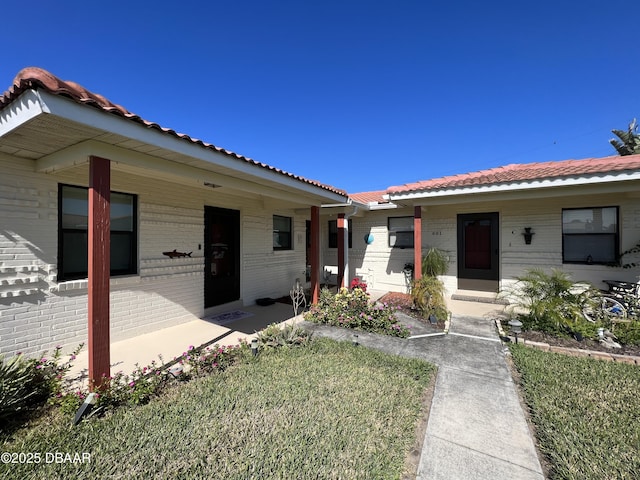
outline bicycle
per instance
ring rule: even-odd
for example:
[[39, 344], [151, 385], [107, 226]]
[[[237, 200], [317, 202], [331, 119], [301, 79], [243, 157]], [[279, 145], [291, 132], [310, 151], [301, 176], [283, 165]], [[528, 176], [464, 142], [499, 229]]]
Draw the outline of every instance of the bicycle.
[[593, 302], [583, 308], [582, 313], [585, 319], [592, 323], [600, 322], [611, 325], [611, 333], [613, 333], [616, 324], [621, 323], [629, 323], [632, 321], [628, 316], [627, 308], [619, 301], [613, 298], [606, 296], [598, 295], [598, 298]]

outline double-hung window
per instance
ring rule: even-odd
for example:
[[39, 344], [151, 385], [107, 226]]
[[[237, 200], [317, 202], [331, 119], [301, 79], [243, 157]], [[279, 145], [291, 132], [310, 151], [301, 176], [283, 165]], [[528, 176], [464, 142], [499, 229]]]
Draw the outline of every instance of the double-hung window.
[[410, 216], [406, 216], [404, 217], [388, 217], [388, 224], [389, 247], [396, 248], [414, 248], [414, 217]]
[[[60, 184], [59, 191], [59, 239], [58, 262], [58, 276], [61, 281], [83, 278], [88, 276], [88, 188]], [[111, 192], [110, 197], [110, 248], [110, 270], [112, 276], [133, 274], [137, 273], [137, 196], [128, 194]]]
[[[328, 220], [328, 248], [338, 248], [338, 231], [337, 220]], [[352, 248], [352, 220], [348, 218], [348, 248]]]
[[562, 209], [562, 216], [563, 263], [586, 264], [609, 264], [617, 262], [619, 251], [619, 236], [618, 207], [598, 207], [588, 208]]
[[292, 250], [292, 219], [289, 217], [274, 215], [273, 218], [273, 250]]

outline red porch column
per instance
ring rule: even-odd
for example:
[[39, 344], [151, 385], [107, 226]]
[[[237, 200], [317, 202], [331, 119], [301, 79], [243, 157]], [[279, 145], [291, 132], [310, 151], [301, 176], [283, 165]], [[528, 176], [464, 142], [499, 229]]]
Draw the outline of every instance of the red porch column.
[[337, 221], [337, 237], [338, 259], [338, 276], [337, 278], [338, 288], [347, 286], [345, 280], [345, 213], [339, 213]]
[[89, 365], [89, 384], [91, 390], [98, 389], [101, 385], [104, 378], [110, 376], [110, 319], [109, 304], [110, 288], [109, 284], [110, 274], [110, 161], [102, 158], [90, 156], [90, 170], [88, 208], [88, 343]]
[[422, 277], [422, 250], [421, 246], [422, 242], [422, 237], [421, 206], [415, 206], [414, 209], [414, 279], [417, 280]]
[[319, 299], [319, 286], [320, 274], [319, 270], [320, 264], [320, 250], [319, 246], [320, 236], [320, 207], [316, 206], [311, 206], [311, 244], [310, 253], [311, 281], [311, 300], [312, 304], [317, 304]]

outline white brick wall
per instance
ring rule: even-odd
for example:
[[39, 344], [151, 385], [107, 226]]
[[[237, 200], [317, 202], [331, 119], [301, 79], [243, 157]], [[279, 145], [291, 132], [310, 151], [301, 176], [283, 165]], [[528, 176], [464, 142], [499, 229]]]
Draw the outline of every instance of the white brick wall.
[[[139, 274], [128, 277], [116, 277], [111, 279], [111, 341], [189, 321], [204, 314], [204, 262], [202, 246], [204, 241], [204, 205], [240, 210], [241, 226], [241, 299], [244, 304], [253, 304], [259, 297], [287, 295], [296, 277], [301, 277], [305, 266], [305, 221], [309, 214], [269, 204], [256, 196], [226, 194], [219, 189], [206, 189], [195, 185], [191, 187], [132, 175], [113, 168], [112, 173], [112, 190], [138, 195], [139, 253]], [[56, 175], [33, 173], [33, 162], [2, 155], [0, 183], [0, 354], [12, 355], [19, 351], [33, 354], [62, 345], [69, 351], [87, 338], [87, 281], [83, 280], [58, 283], [56, 278], [58, 233], [58, 183], [87, 186], [88, 170], [86, 166], [66, 170]], [[291, 216], [294, 220], [294, 250], [274, 252], [272, 246], [272, 214]], [[173, 250], [192, 252], [192, 257], [170, 259], [161, 252]]]
[[[636, 282], [640, 280], [638, 269], [627, 269], [613, 268], [600, 265], [562, 265], [561, 217], [563, 208], [620, 206], [621, 240], [621, 251], [628, 249], [640, 242], [640, 198], [633, 194], [612, 193], [586, 196], [569, 196], [546, 199], [524, 200], [430, 207], [425, 207], [422, 216], [422, 243], [423, 253], [430, 247], [437, 247], [450, 254], [449, 273], [442, 278], [449, 295], [457, 290], [457, 215], [465, 213], [490, 212], [499, 212], [500, 230], [500, 278], [503, 286], [513, 281], [513, 277], [522, 274], [525, 269], [537, 267], [545, 269], [560, 268], [570, 273], [573, 279], [592, 282], [597, 288], [604, 288], [603, 279], [617, 279]], [[413, 249], [392, 249], [388, 247], [387, 218], [391, 216], [413, 216], [413, 210], [408, 208], [368, 212], [352, 219], [353, 245], [349, 252], [350, 279], [359, 272], [366, 271], [373, 277], [372, 288], [378, 290], [407, 291], [407, 285], [402, 270], [405, 263], [413, 263]], [[322, 216], [322, 265], [337, 265], [337, 249], [328, 249], [328, 217]], [[531, 227], [535, 233], [531, 245], [526, 245], [522, 233], [525, 227]], [[366, 245], [363, 238], [366, 233], [374, 234], [374, 243]]]

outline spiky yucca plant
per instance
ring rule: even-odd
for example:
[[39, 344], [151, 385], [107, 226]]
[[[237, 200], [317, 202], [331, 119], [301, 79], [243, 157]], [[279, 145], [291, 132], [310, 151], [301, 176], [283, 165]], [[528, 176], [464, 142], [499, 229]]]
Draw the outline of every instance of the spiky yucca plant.
[[428, 317], [433, 314], [438, 320], [445, 320], [449, 317], [444, 296], [444, 285], [436, 276], [424, 276], [419, 279], [414, 281], [411, 293], [413, 301], [414, 307], [419, 310], [423, 317]]
[[34, 363], [26, 359], [21, 355], [17, 355], [6, 361], [0, 356], [0, 420], [3, 421], [8, 418], [19, 414], [26, 410], [29, 406], [33, 398], [39, 394], [38, 390], [34, 388], [34, 380], [36, 372], [34, 368]]

